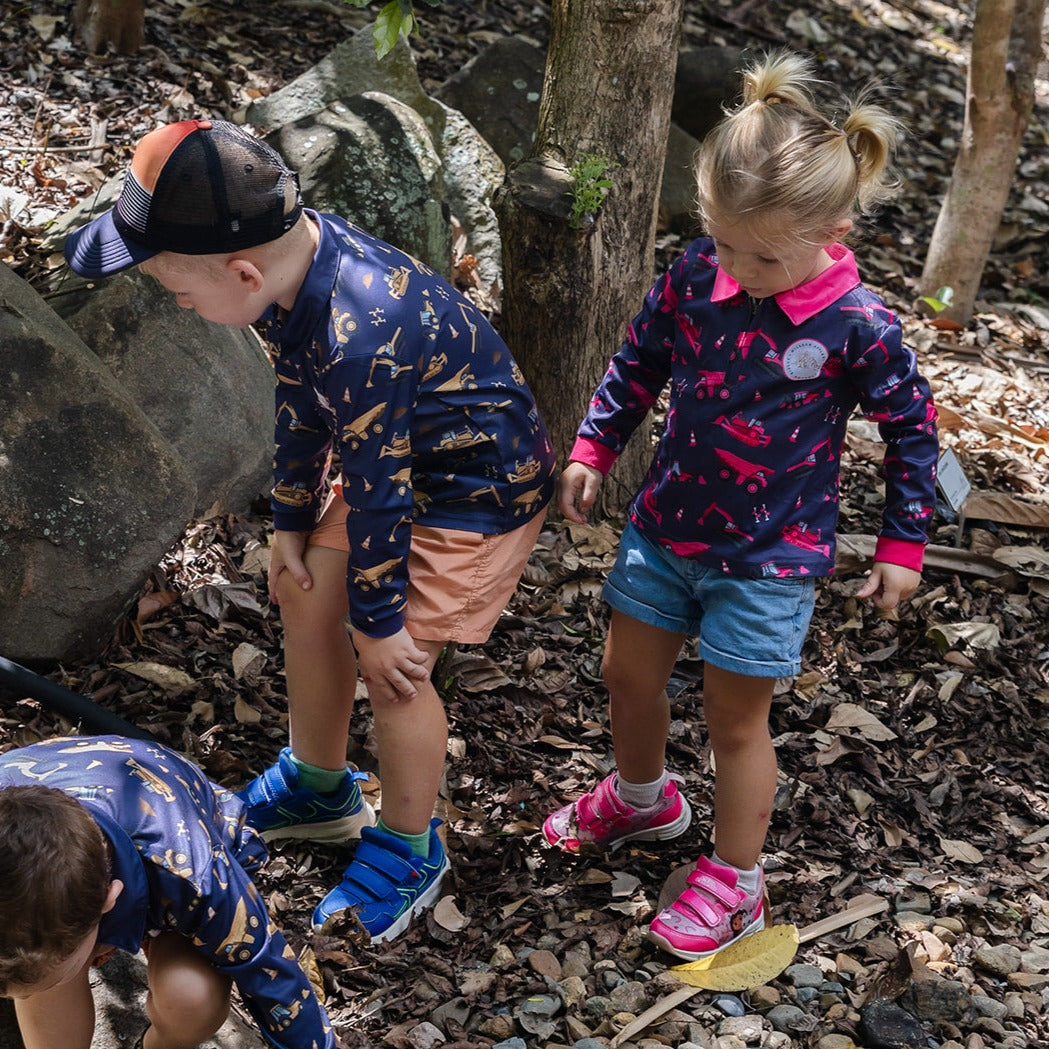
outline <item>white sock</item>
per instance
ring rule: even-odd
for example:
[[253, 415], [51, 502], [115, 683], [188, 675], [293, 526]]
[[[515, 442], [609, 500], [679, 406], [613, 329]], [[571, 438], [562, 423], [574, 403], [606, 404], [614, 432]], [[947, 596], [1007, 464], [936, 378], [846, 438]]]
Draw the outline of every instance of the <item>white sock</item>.
[[755, 895], [759, 889], [761, 869], [759, 864], [748, 870], [741, 869], [721, 859], [716, 852], [711, 855], [712, 862], [737, 872], [737, 888], [749, 895]]
[[663, 790], [669, 778], [665, 768], [660, 777], [654, 781], [648, 783], [636, 784], [626, 781], [617, 773], [615, 781], [615, 789], [621, 800], [634, 809], [645, 810], [653, 808], [661, 801]]

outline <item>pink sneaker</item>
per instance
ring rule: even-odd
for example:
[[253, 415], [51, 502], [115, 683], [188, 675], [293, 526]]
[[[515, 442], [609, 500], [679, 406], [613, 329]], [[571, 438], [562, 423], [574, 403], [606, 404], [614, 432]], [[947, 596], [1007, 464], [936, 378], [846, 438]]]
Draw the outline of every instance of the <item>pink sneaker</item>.
[[764, 928], [764, 882], [761, 876], [756, 894], [750, 895], [737, 888], [737, 872], [701, 856], [687, 879], [687, 886], [675, 902], [660, 912], [652, 922], [647, 933], [649, 939], [673, 955], [690, 961], [709, 956], [742, 938]]
[[636, 810], [622, 801], [615, 789], [616, 773], [612, 773], [575, 802], [565, 806], [550, 815], [543, 824], [543, 832], [548, 843], [570, 853], [579, 853], [582, 847], [590, 845], [603, 847], [613, 851], [628, 840], [663, 840], [677, 837], [685, 831], [691, 822], [691, 808], [672, 779], [664, 786], [662, 802], [650, 811]]

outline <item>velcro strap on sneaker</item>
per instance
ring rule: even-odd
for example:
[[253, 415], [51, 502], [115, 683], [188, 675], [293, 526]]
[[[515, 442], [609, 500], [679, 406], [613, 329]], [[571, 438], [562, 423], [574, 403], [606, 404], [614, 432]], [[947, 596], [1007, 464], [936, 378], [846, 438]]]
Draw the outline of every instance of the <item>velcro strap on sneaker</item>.
[[411, 863], [387, 849], [363, 839], [357, 846], [353, 861], [344, 873], [343, 880], [356, 886], [375, 899], [380, 900], [388, 896], [391, 889], [409, 883], [419, 877], [418, 872]]

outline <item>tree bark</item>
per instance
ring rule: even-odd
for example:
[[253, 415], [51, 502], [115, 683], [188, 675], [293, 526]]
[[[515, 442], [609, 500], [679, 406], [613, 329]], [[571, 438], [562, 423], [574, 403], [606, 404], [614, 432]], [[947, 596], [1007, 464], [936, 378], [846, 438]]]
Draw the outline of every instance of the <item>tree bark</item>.
[[[536, 134], [531, 155], [511, 170], [497, 198], [504, 258], [504, 292], [501, 330], [534, 392], [563, 463], [593, 392], [653, 281], [655, 222], [670, 118], [683, 0], [552, 0], [551, 34]], [[601, 154], [616, 165], [608, 175], [614, 182], [593, 220], [576, 229], [572, 225], [569, 168], [585, 153]], [[603, 487], [598, 514], [617, 514], [637, 488], [653, 451], [648, 430], [636, 434]]]
[[144, 41], [144, 12], [145, 0], [77, 0], [73, 20], [86, 49], [92, 53], [100, 53], [108, 46], [119, 52], [127, 53], [136, 51]]
[[1017, 157], [1033, 106], [1036, 70], [1041, 56], [1041, 28], [1047, 0], [978, 0], [974, 20], [963, 134], [952, 174], [932, 236], [920, 283], [921, 295], [934, 296], [940, 288], [949, 287], [954, 295], [950, 305], [938, 315], [964, 325], [972, 316], [980, 281], [1012, 185]]

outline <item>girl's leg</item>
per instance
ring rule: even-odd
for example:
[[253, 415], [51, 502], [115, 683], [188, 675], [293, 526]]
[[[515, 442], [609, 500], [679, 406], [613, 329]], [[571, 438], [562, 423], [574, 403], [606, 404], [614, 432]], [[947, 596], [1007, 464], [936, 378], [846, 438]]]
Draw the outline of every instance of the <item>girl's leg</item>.
[[200, 955], [182, 935], [169, 932], [150, 940], [148, 952], [148, 993], [145, 1008], [150, 1024], [143, 1043], [143, 1049], [192, 1049], [212, 1036], [224, 1023], [229, 1013], [231, 981], [223, 976]]
[[15, 999], [15, 1011], [25, 1049], [89, 1049], [93, 1036], [95, 1024], [95, 1008], [89, 981], [90, 963], [78, 975], [71, 980], [28, 997]]
[[[382, 785], [382, 822], [388, 829], [404, 834], [422, 834], [428, 830], [442, 779], [447, 751], [448, 729], [444, 705], [428, 677], [418, 684], [418, 691], [414, 699], [389, 702], [373, 699], [371, 703], [379, 758], [379, 773]], [[426, 670], [431, 671], [444, 646], [443, 642], [415, 640], [416, 646], [427, 653]]]
[[603, 677], [609, 693], [611, 726], [617, 770], [626, 781], [638, 784], [654, 782], [664, 771], [666, 742], [669, 733], [670, 709], [665, 689], [686, 636], [648, 625], [613, 608], [603, 660]]
[[345, 768], [350, 721], [356, 693], [357, 669], [356, 658], [344, 619], [349, 609], [346, 588], [347, 555], [344, 551], [308, 545], [304, 560], [314, 582], [310, 590], [303, 591], [287, 571], [278, 579], [278, 594], [284, 630], [284, 652], [292, 748], [299, 761], [325, 769], [336, 770]]
[[777, 764], [768, 724], [775, 679], [751, 677], [721, 669], [706, 662], [704, 669], [704, 709], [709, 737], [715, 760], [714, 820], [716, 853], [721, 860], [743, 870], [749, 870], [757, 864], [765, 842], [776, 785]]

